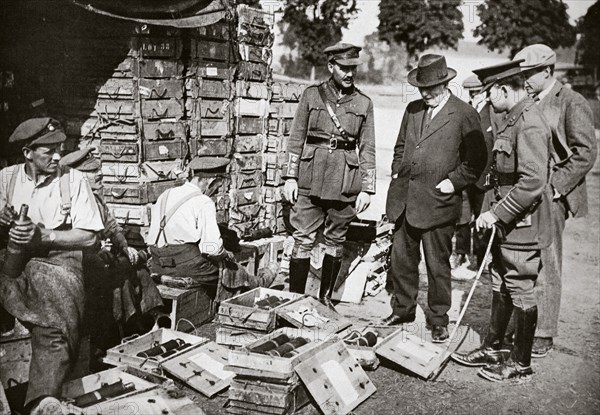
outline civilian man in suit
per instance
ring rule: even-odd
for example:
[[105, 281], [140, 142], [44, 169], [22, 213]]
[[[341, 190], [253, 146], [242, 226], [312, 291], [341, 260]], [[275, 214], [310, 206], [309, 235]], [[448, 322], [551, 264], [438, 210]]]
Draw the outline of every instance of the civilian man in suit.
[[408, 82], [419, 89], [422, 98], [409, 104], [404, 115], [395, 147], [392, 168], [392, 179], [388, 193], [386, 211], [389, 219], [396, 224], [392, 247], [390, 276], [393, 284], [392, 314], [383, 320], [384, 325], [394, 325], [414, 321], [419, 280], [418, 267], [420, 256], [419, 245], [423, 244], [429, 284], [428, 301], [431, 312], [429, 318], [434, 342], [444, 342], [448, 337], [448, 311], [451, 305], [451, 280], [449, 259], [452, 249], [452, 237], [456, 223], [461, 213], [462, 191], [467, 185], [476, 182], [485, 167], [486, 151], [479, 118], [475, 109], [452, 94], [448, 88], [448, 82], [456, 76], [456, 72], [447, 66], [444, 56], [429, 54], [421, 57], [417, 68], [409, 73]]
[[553, 346], [553, 337], [558, 336], [558, 323], [562, 285], [562, 235], [569, 212], [575, 218], [585, 216], [588, 212], [585, 176], [593, 166], [597, 155], [597, 145], [595, 136], [593, 115], [590, 105], [583, 96], [560, 83], [554, 76], [554, 67], [557, 57], [552, 49], [542, 44], [535, 44], [525, 48], [515, 55], [514, 60], [525, 59], [521, 64], [526, 80], [525, 87], [528, 93], [537, 102], [552, 130], [552, 170], [550, 182], [554, 193], [552, 207], [552, 244], [541, 252], [542, 269], [536, 283], [536, 291], [539, 310], [539, 319], [532, 353], [532, 357], [545, 357]]
[[[482, 90], [483, 86], [476, 75], [472, 75], [463, 81], [463, 87], [469, 92], [470, 98], [469, 104], [473, 106], [479, 114], [487, 152], [487, 161], [484, 171], [476, 183], [467, 186], [463, 191], [462, 215], [456, 227], [455, 236], [455, 252], [453, 253], [454, 261], [451, 260], [452, 276], [453, 280], [468, 280], [474, 278], [478, 267], [484, 259], [485, 250], [486, 248], [482, 233], [474, 232], [471, 236], [472, 218], [477, 218], [481, 212], [485, 193], [491, 186], [486, 180], [487, 174], [489, 173], [492, 161], [493, 132], [501, 119], [501, 115], [496, 114], [486, 98], [486, 94]], [[473, 256], [470, 260], [468, 256], [471, 252], [471, 239]]]

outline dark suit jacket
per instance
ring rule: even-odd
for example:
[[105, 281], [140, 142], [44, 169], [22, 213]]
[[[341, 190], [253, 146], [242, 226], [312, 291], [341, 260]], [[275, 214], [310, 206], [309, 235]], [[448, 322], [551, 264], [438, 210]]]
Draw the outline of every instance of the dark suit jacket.
[[585, 216], [588, 212], [585, 176], [593, 166], [597, 155], [597, 145], [595, 136], [593, 115], [590, 105], [582, 95], [563, 86], [558, 80], [550, 92], [538, 103], [552, 130], [553, 158], [554, 163], [551, 179], [551, 184], [561, 195], [566, 196], [569, 211], [576, 217]]
[[485, 177], [490, 171], [493, 159], [493, 155], [492, 151], [494, 140], [494, 132], [502, 119], [502, 115], [495, 113], [490, 103], [486, 103], [479, 113], [483, 133], [487, 152], [487, 161], [481, 176], [475, 185], [481, 190], [487, 190], [485, 184]]
[[[395, 147], [392, 168], [392, 181], [388, 190], [386, 212], [389, 219], [394, 222], [406, 211], [406, 219], [414, 227], [425, 229], [457, 221], [461, 213], [462, 189], [478, 180], [486, 164], [487, 154], [478, 114], [472, 106], [451, 95], [447, 103], [432, 120], [428, 128], [422, 132], [422, 121], [427, 107], [423, 100], [414, 101], [409, 104], [404, 115]], [[448, 177], [453, 184], [456, 191], [452, 194], [444, 194], [435, 188], [437, 184]]]

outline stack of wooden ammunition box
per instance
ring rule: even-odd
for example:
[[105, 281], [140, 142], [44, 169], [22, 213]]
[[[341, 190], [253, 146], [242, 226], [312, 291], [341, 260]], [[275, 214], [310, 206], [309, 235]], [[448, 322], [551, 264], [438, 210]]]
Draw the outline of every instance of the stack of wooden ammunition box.
[[290, 83], [277, 82], [272, 84], [272, 92], [268, 125], [268, 130], [264, 156], [265, 184], [263, 188], [264, 213], [261, 219], [263, 227], [272, 229], [274, 233], [281, 233], [285, 231], [283, 220], [282, 195], [282, 187], [284, 183], [282, 176], [282, 169], [285, 162], [285, 155], [292, 121], [296, 111], [300, 97], [305, 85]]

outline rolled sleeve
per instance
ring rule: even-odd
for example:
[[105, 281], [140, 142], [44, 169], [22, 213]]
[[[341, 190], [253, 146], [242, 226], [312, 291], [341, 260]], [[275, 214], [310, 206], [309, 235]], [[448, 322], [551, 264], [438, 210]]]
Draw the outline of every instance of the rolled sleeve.
[[223, 251], [223, 243], [216, 219], [216, 207], [212, 201], [209, 201], [203, 205], [198, 214], [197, 224], [196, 224], [200, 237], [199, 248], [200, 252], [207, 255], [214, 256], [221, 254]]

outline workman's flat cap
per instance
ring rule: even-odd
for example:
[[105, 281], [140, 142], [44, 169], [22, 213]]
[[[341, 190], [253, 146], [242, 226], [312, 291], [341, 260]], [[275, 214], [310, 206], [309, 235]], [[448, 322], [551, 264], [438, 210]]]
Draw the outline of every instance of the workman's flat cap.
[[535, 44], [526, 47], [517, 53], [513, 59], [515, 61], [522, 60], [520, 66], [522, 70], [526, 70], [536, 68], [548, 66], [556, 64], [556, 54], [551, 48], [543, 44]]
[[477, 75], [471, 75], [464, 80], [462, 85], [464, 89], [471, 90], [480, 90], [484, 87]]
[[359, 53], [362, 48], [348, 43], [340, 42], [336, 44], [325, 48], [323, 52], [325, 53], [330, 61], [334, 61], [340, 65], [347, 66], [355, 66], [360, 65], [361, 61], [359, 57]]
[[224, 157], [204, 156], [197, 156], [192, 159], [188, 165], [188, 168], [192, 171], [196, 173], [216, 174], [225, 172], [226, 168], [230, 161], [229, 158]]
[[483, 85], [482, 92], [486, 91], [496, 82], [514, 75], [521, 73], [520, 64], [523, 60], [515, 60], [511, 61], [506, 61], [502, 63], [478, 69], [473, 71], [479, 78]]
[[62, 157], [58, 163], [62, 166], [68, 166], [74, 168], [83, 172], [94, 172], [100, 169], [101, 165], [100, 161], [91, 152], [95, 149], [92, 147], [86, 147], [86, 148], [75, 151], [68, 154]]
[[59, 121], [49, 117], [42, 118], [35, 118], [24, 121], [15, 129], [9, 138], [9, 143], [21, 143], [22, 145], [31, 147], [45, 145], [62, 143], [66, 140], [66, 136], [62, 129]]

